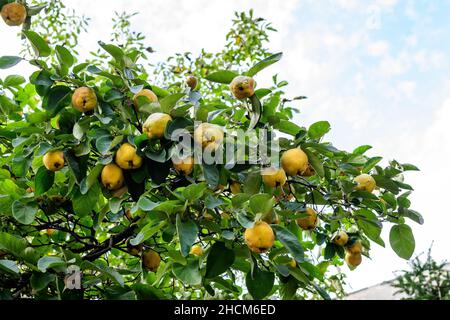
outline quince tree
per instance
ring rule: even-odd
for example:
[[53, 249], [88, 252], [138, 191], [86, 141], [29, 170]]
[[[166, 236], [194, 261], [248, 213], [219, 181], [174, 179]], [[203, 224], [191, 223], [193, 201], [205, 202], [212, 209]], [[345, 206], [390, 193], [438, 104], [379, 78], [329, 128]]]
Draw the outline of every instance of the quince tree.
[[[295, 115], [303, 97], [288, 97], [283, 90], [289, 84], [273, 75], [271, 85], [260, 80], [260, 74], [283, 57], [281, 53], [272, 54], [265, 47], [274, 28], [263, 19], [254, 17], [253, 12], [236, 14], [223, 51], [214, 54], [203, 50], [197, 58], [191, 53], [177, 54], [149, 69], [147, 56], [153, 51], [143, 45], [143, 37], [129, 31], [128, 15], [119, 15], [113, 39], [126, 39], [121, 43], [99, 43], [100, 50], [88, 61], [81, 61], [76, 50], [77, 36], [67, 33], [68, 42], [42, 33], [49, 16], [59, 25], [64, 25], [65, 15], [50, 16], [62, 8], [59, 0], [45, 6], [1, 0], [2, 16], [8, 26], [24, 24], [21, 34], [29, 43], [29, 48], [16, 56], [0, 56], [0, 69], [6, 69], [29, 62], [36, 70], [27, 78], [12, 74], [0, 80], [0, 298], [74, 299], [197, 299], [330, 298], [331, 293], [338, 295], [341, 276], [336, 268], [347, 263], [351, 269], [369, 261], [371, 245], [386, 246], [380, 235], [383, 228], [390, 228], [389, 246], [402, 258], [409, 259], [414, 250], [414, 238], [408, 222], [423, 223], [422, 215], [410, 208], [411, 186], [404, 182], [404, 172], [418, 169], [413, 165], [392, 160], [382, 165], [382, 157], [367, 155], [368, 145], [359, 146], [352, 151], [340, 150], [324, 138], [331, 128], [327, 121], [317, 121], [306, 128]], [[279, 151], [269, 155], [280, 161], [274, 166], [261, 157], [252, 162], [250, 154], [255, 145], [250, 137], [243, 138], [241, 158], [226, 162], [224, 150], [239, 132], [264, 133], [279, 145]], [[191, 153], [177, 154], [181, 144], [212, 154], [214, 162], [207, 162]], [[181, 130], [192, 139], [174, 139], [174, 133]], [[81, 287], [74, 286], [73, 276], [80, 276]]]

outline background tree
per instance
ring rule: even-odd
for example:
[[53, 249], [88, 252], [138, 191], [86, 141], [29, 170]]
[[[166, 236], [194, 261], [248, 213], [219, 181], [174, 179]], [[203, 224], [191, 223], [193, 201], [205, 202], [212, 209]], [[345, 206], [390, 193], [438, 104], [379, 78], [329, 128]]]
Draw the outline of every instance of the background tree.
[[[111, 43], [98, 42], [102, 51], [93, 53], [89, 61], [80, 61], [74, 47], [64, 44], [64, 39], [46, 40], [40, 33], [45, 18], [58, 4], [50, 1], [47, 8], [33, 11], [31, 30], [25, 25], [22, 33], [33, 49], [33, 58], [18, 56], [0, 57], [0, 68], [7, 69], [26, 59], [37, 68], [27, 81], [22, 75], [10, 75], [0, 81], [0, 167], [0, 294], [5, 298], [70, 299], [74, 298], [133, 299], [179, 298], [186, 299], [230, 299], [280, 297], [284, 299], [329, 298], [330, 293], [341, 294], [342, 274], [333, 272], [332, 266], [342, 266], [345, 260], [352, 269], [360, 264], [363, 256], [369, 257], [371, 244], [386, 245], [380, 236], [383, 225], [391, 225], [389, 244], [400, 257], [409, 259], [414, 250], [414, 239], [406, 218], [423, 224], [421, 215], [410, 208], [411, 186], [402, 181], [404, 171], [418, 170], [415, 166], [392, 160], [383, 168], [380, 157], [366, 156], [370, 146], [361, 146], [350, 152], [337, 149], [323, 138], [330, 129], [328, 121], [318, 121], [307, 128], [291, 121], [298, 108], [295, 104], [304, 97], [286, 97], [282, 88], [289, 84], [274, 75], [270, 86], [253, 88], [259, 73], [282, 58], [282, 53], [271, 54], [267, 48], [273, 27], [263, 19], [254, 17], [253, 12], [236, 14], [224, 48], [220, 53], [201, 52], [198, 58], [189, 53], [178, 54], [151, 68], [145, 59], [152, 51], [141, 34], [130, 32], [129, 14], [117, 14]], [[171, 158], [180, 141], [170, 139], [175, 129], [185, 129], [194, 136], [194, 121], [207, 122], [214, 138], [222, 138], [218, 126], [226, 128], [226, 138], [233, 138], [237, 129], [263, 131], [276, 135], [282, 149], [281, 167], [274, 176], [260, 175], [264, 163], [222, 164], [190, 163], [174, 164]], [[67, 272], [75, 266], [82, 270], [82, 289], [67, 289]], [[57, 25], [66, 25], [72, 20], [59, 15]], [[265, 235], [260, 243], [253, 235]], [[2, 0], [2, 9], [11, 2]], [[245, 92], [248, 97], [235, 99]], [[221, 139], [204, 142], [214, 144]]]
[[403, 271], [402, 274], [397, 277], [393, 284], [393, 286], [400, 289], [396, 292], [407, 297], [403, 299], [422, 300], [450, 300], [450, 272], [448, 269], [448, 263], [444, 261], [440, 263], [436, 262], [431, 256], [431, 247], [427, 253], [426, 261], [424, 261], [418, 256], [411, 260], [410, 263], [411, 270]]

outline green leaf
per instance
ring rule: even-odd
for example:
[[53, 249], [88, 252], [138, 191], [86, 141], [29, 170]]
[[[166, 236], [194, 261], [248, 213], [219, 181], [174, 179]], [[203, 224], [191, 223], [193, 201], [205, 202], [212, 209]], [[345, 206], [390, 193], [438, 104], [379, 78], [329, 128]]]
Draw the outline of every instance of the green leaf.
[[383, 188], [393, 193], [393, 194], [397, 194], [401, 191], [400, 190], [396, 183], [392, 180], [383, 176], [379, 175], [373, 175], [371, 176], [375, 179], [377, 187]]
[[89, 174], [86, 178], [84, 178], [80, 184], [80, 191], [83, 195], [87, 193], [90, 189], [98, 180], [98, 178], [104, 166], [103, 164], [99, 163], [100, 164], [96, 164], [94, 168], [93, 167]]
[[21, 57], [13, 56], [3, 56], [1, 57], [0, 58], [0, 69], [5, 69], [10, 68], [18, 64], [22, 59]]
[[202, 197], [204, 193], [207, 189], [207, 185], [204, 183], [201, 183], [197, 184], [192, 184], [188, 186], [184, 189], [182, 193], [184, 198], [187, 200], [192, 201], [202, 198]]
[[72, 172], [76, 179], [77, 183], [81, 183], [85, 177], [86, 175], [87, 167], [86, 158], [84, 158], [76, 157], [73, 151], [74, 150], [69, 149], [64, 151], [64, 157], [67, 162], [69, 168], [71, 172]]
[[113, 281], [122, 287], [124, 286], [124, 280], [120, 273], [110, 267], [103, 265], [97, 264], [87, 261], [83, 261], [83, 263], [81, 267], [83, 270], [95, 270], [100, 272]]
[[325, 173], [325, 171], [321, 160], [313, 153], [308, 149], [306, 148], [302, 150], [307, 154], [309, 163], [310, 163], [314, 170], [320, 177], [324, 177]]
[[13, 87], [18, 86], [26, 82], [25, 78], [19, 75], [10, 75], [5, 78], [4, 83], [3, 81], [4, 86], [9, 86]]
[[361, 146], [360, 146], [355, 149], [354, 149], [352, 153], [355, 155], [361, 155], [365, 153], [367, 151], [373, 148], [371, 147], [373, 146], [367, 145], [363, 145]]
[[219, 181], [220, 173], [218, 169], [215, 164], [210, 165], [205, 163], [202, 165], [205, 179], [208, 184], [210, 188], [215, 189], [218, 185]]
[[130, 243], [134, 246], [136, 246], [145, 241], [149, 238], [155, 234], [163, 227], [167, 224], [167, 221], [163, 221], [157, 222], [156, 223], [153, 221], [144, 226], [138, 234], [134, 238], [130, 240]]
[[262, 179], [260, 172], [256, 172], [249, 173], [245, 180], [243, 188], [245, 193], [251, 195], [253, 195], [259, 193], [260, 189], [261, 189]]
[[172, 271], [175, 276], [186, 285], [193, 286], [199, 285], [202, 279], [199, 268], [199, 263], [197, 259], [193, 259], [188, 261], [186, 265], [183, 265], [178, 263], [174, 263], [173, 266]]
[[166, 113], [170, 113], [172, 109], [177, 103], [185, 94], [183, 93], [176, 93], [165, 97], [159, 101], [162, 111]]
[[86, 194], [82, 194], [80, 190], [76, 191], [72, 199], [72, 203], [74, 212], [78, 217], [83, 217], [88, 215], [92, 213], [96, 206], [98, 201], [101, 190], [98, 182], [96, 182], [89, 190]]
[[19, 222], [23, 224], [28, 225], [32, 223], [38, 210], [38, 206], [35, 204], [25, 204], [17, 200], [13, 202], [12, 207], [12, 213], [15, 219]]
[[248, 291], [255, 300], [260, 300], [266, 297], [272, 290], [274, 284], [275, 276], [273, 272], [265, 271], [260, 270], [259, 268], [255, 267], [252, 275], [252, 272], [247, 273], [245, 280]]
[[2, 271], [6, 273], [12, 274], [14, 275], [19, 274], [20, 271], [15, 261], [7, 260], [0, 260], [0, 271]]
[[70, 67], [75, 63], [75, 59], [69, 50], [63, 46], [57, 45], [55, 48], [57, 56], [58, 59], [61, 65], [67, 65], [65, 66]]
[[255, 90], [254, 95], [255, 93], [255, 96], [259, 98], [260, 99], [261, 99], [266, 96], [272, 92], [272, 90], [265, 88], [262, 88]]
[[276, 239], [280, 241], [284, 246], [292, 255], [296, 261], [300, 263], [304, 261], [304, 250], [302, 246], [299, 242], [297, 237], [291, 232], [287, 229], [279, 225], [270, 225], [274, 231], [276, 235]]
[[355, 214], [355, 218], [360, 229], [364, 230], [364, 233], [368, 238], [384, 247], [384, 242], [380, 239], [380, 235], [382, 230], [382, 224], [374, 213], [366, 209], [360, 209], [353, 214]]
[[27, 37], [31, 44], [35, 52], [38, 57], [47, 57], [51, 54], [51, 50], [47, 43], [40, 35], [33, 31], [29, 30], [27, 31], [23, 31], [24, 35]]
[[49, 89], [43, 100], [42, 105], [45, 110], [49, 111], [52, 116], [54, 116], [62, 109], [70, 103], [70, 96], [72, 92], [69, 86], [58, 85], [53, 87]]
[[229, 84], [235, 77], [239, 75], [239, 74], [233, 71], [229, 70], [222, 70], [211, 73], [207, 76], [206, 77], [207, 80], [214, 82], [225, 84]]
[[313, 139], [319, 139], [329, 132], [331, 128], [330, 123], [327, 121], [320, 121], [311, 125], [308, 130], [308, 135]]
[[205, 278], [210, 279], [220, 275], [226, 271], [234, 262], [235, 258], [235, 254], [233, 250], [227, 248], [223, 242], [217, 242], [212, 246], [208, 255], [207, 260]]
[[257, 125], [261, 118], [262, 108], [261, 103], [259, 99], [256, 95], [253, 95], [249, 98], [252, 106], [252, 110], [251, 114], [250, 123], [247, 129], [247, 130], [251, 130], [255, 128], [256, 124]]
[[414, 210], [403, 208], [399, 208], [399, 213], [406, 217], [410, 218], [412, 220], [421, 225], [424, 223], [424, 219], [422, 215], [418, 212]]
[[8, 233], [4, 232], [0, 232], [0, 250], [5, 251], [12, 254], [12, 255], [16, 257], [20, 257], [22, 253], [27, 247], [27, 243], [24, 239], [20, 238]]
[[97, 149], [101, 154], [105, 155], [111, 148], [112, 143], [113, 141], [113, 137], [108, 135], [106, 135], [98, 138], [95, 143]]
[[262, 193], [264, 194], [256, 194], [251, 197], [250, 200], [249, 204], [252, 211], [255, 215], [259, 213], [261, 213], [263, 216], [271, 212], [273, 208], [274, 204], [274, 199], [272, 195]]
[[402, 164], [403, 170], [406, 171], [420, 171], [420, 169], [414, 165], [410, 164]]
[[110, 44], [105, 44], [104, 42], [100, 41], [99, 40], [99, 45], [114, 58], [117, 62], [122, 64], [123, 62], [124, 53], [122, 49], [114, 45]]
[[395, 225], [391, 228], [389, 238], [391, 246], [398, 256], [406, 260], [410, 259], [414, 251], [415, 247], [415, 240], [411, 229], [408, 225], [404, 224]]
[[373, 157], [368, 160], [364, 166], [363, 170], [362, 171], [363, 173], [367, 173], [374, 167], [382, 160], [382, 157]]
[[282, 53], [281, 52], [272, 55], [262, 60], [257, 63], [247, 71], [246, 75], [251, 77], [255, 75], [262, 70], [271, 65], [279, 61], [282, 57]]
[[55, 174], [54, 172], [48, 170], [43, 166], [38, 169], [38, 170], [35, 177], [35, 195], [38, 196], [48, 191], [52, 186], [54, 182]]
[[322, 298], [326, 300], [331, 300], [331, 298], [327, 292], [323, 289], [313, 282], [311, 282], [312, 285]]
[[51, 282], [55, 281], [55, 274], [47, 273], [33, 273], [30, 280], [30, 283], [34, 291], [40, 291], [48, 287], [48, 286]]
[[194, 221], [190, 220], [190, 219], [186, 221], [182, 221], [179, 213], [176, 218], [176, 227], [179, 238], [181, 250], [182, 255], [185, 257], [189, 254], [191, 247], [194, 243], [197, 237], [198, 232], [198, 228]]
[[154, 208], [158, 206], [158, 203], [156, 203], [152, 201], [145, 196], [141, 196], [137, 204], [141, 210], [146, 211], [150, 211], [154, 209]]
[[44, 256], [38, 260], [37, 266], [40, 271], [44, 273], [50, 268], [56, 267], [63, 266], [67, 263], [61, 258], [56, 256]]
[[273, 127], [281, 132], [294, 136], [298, 134], [302, 129], [301, 127], [296, 124], [291, 122], [287, 120], [280, 120], [279, 122], [273, 125]]

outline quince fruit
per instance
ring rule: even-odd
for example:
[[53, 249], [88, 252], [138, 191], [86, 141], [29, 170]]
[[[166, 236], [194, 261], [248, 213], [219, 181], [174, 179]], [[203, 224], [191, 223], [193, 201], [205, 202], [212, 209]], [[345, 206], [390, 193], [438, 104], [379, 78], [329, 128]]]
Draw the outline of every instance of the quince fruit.
[[354, 182], [358, 184], [355, 188], [356, 190], [363, 191], [371, 192], [375, 189], [376, 185], [376, 181], [375, 180], [371, 175], [367, 174], [362, 174], [354, 178]]
[[64, 156], [63, 152], [58, 150], [59, 151], [52, 151], [48, 152], [44, 155], [43, 160], [44, 165], [47, 169], [48, 170], [55, 172], [61, 170], [64, 166], [65, 163]]
[[195, 245], [191, 247], [190, 254], [192, 254], [198, 256], [202, 256], [203, 252], [203, 250], [201, 246], [199, 245]]
[[163, 113], [152, 113], [146, 120], [143, 125], [143, 132], [146, 133], [149, 139], [162, 138], [164, 135], [165, 129], [167, 125], [171, 120], [172, 122], [172, 118], [170, 115]]
[[336, 245], [341, 246], [345, 246], [347, 243], [349, 238], [347, 233], [346, 232], [342, 230], [343, 231], [340, 231], [334, 236], [333, 241]]
[[298, 218], [297, 220], [297, 224], [304, 230], [312, 230], [316, 228], [318, 221], [317, 213], [311, 208], [306, 208], [306, 212], [305, 212], [307, 216], [303, 218]]
[[143, 161], [142, 157], [137, 154], [136, 149], [134, 146], [128, 143], [123, 143], [120, 147], [116, 153], [115, 160], [116, 164], [121, 168], [126, 170], [131, 169], [136, 169], [141, 167]]
[[0, 13], [3, 19], [8, 26], [18, 26], [22, 24], [23, 24], [26, 19], [27, 15], [27, 11], [24, 5], [23, 5], [19, 3], [8, 3], [10, 4], [5, 4], [2, 8]]
[[275, 236], [273, 231], [269, 224], [263, 221], [257, 221], [252, 228], [246, 229], [244, 235], [245, 241], [250, 250], [256, 253], [263, 253], [268, 251], [273, 245], [275, 240]]
[[187, 85], [192, 91], [193, 89], [194, 91], [198, 84], [198, 81], [196, 77], [191, 75], [187, 77], [186, 82]]
[[97, 105], [97, 97], [93, 89], [92, 89], [88, 87], [78, 87], [74, 92], [72, 96], [72, 106], [77, 110], [81, 112], [87, 112], [94, 109]]
[[181, 174], [188, 175], [192, 173], [194, 166], [194, 159], [192, 156], [188, 156], [188, 157], [180, 159], [177, 157], [173, 157], [172, 160], [173, 165], [176, 171]]
[[234, 96], [238, 99], [244, 99], [250, 97], [254, 94], [254, 90], [255, 82], [253, 78], [246, 76], [238, 76], [234, 78], [230, 84], [230, 90]]
[[230, 189], [232, 194], [237, 195], [235, 194], [241, 193], [241, 187], [240, 183], [236, 181], [232, 181], [230, 184]]
[[347, 252], [351, 253], [352, 254], [361, 254], [362, 252], [362, 244], [360, 240], [356, 240], [353, 244], [350, 245], [346, 248]]
[[282, 169], [283, 168], [287, 175], [291, 176], [300, 175], [306, 171], [308, 167], [308, 158], [305, 152], [304, 152], [299, 148], [294, 148], [289, 150], [288, 150], [282, 155], [281, 160]]
[[219, 147], [222, 142], [224, 138], [224, 133], [223, 129], [219, 126], [214, 124], [206, 123], [202, 123], [195, 129], [194, 134], [194, 140], [197, 144], [201, 145], [203, 149], [211, 149], [215, 150]]
[[269, 167], [262, 170], [261, 175], [262, 173], [262, 178], [263, 182], [266, 186], [274, 188], [280, 186], [282, 187], [285, 184], [287, 179], [285, 171], [282, 168], [278, 169], [273, 167]]
[[362, 255], [359, 253], [351, 254], [353, 253], [347, 252], [345, 256], [345, 260], [349, 267], [354, 268], [355, 268], [361, 264], [362, 260]]
[[149, 89], [144, 89], [134, 95], [133, 100], [134, 106], [136, 111], [138, 111], [139, 106], [139, 102], [141, 99], [144, 100], [143, 98], [139, 98], [142, 97], [146, 97], [149, 103], [157, 102], [158, 100], [158, 98], [154, 92]]
[[122, 170], [120, 167], [113, 163], [104, 166], [101, 173], [101, 179], [103, 186], [109, 190], [116, 190], [122, 187], [124, 183], [124, 175]]
[[150, 250], [145, 251], [142, 257], [143, 259], [143, 264], [146, 269], [152, 272], [156, 272], [159, 267], [161, 260], [160, 255], [156, 252], [155, 251], [150, 249]]

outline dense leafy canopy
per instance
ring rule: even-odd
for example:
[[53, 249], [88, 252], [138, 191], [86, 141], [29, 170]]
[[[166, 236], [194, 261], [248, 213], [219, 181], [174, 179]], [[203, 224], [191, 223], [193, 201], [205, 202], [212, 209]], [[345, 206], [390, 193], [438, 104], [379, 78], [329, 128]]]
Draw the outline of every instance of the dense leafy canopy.
[[[333, 242], [335, 233], [344, 229], [349, 237], [347, 248], [360, 240], [363, 246], [362, 254], [369, 257], [371, 244], [386, 246], [380, 235], [383, 227], [391, 227], [389, 240], [392, 248], [400, 257], [408, 259], [414, 251], [414, 238], [407, 221], [423, 222], [421, 215], [410, 208], [409, 196], [413, 188], [403, 181], [403, 173], [418, 168], [393, 160], [381, 167], [381, 157], [365, 155], [371, 146], [361, 146], [350, 152], [338, 149], [324, 139], [331, 126], [327, 121], [319, 121], [307, 127], [293, 120], [303, 97], [287, 98], [282, 88], [289, 84], [274, 75], [272, 84], [258, 84], [254, 93], [249, 99], [236, 100], [227, 86], [238, 75], [253, 76], [257, 83], [259, 72], [269, 72], [270, 66], [283, 58], [281, 53], [272, 54], [264, 47], [273, 28], [269, 23], [250, 14], [237, 13], [224, 50], [215, 54], [204, 51], [196, 58], [190, 53], [178, 54], [150, 69], [146, 55], [152, 52], [151, 48], [144, 49], [142, 35], [129, 32], [129, 15], [119, 15], [113, 35], [114, 43], [99, 42], [99, 49], [88, 62], [80, 61], [75, 49], [77, 34], [66, 35], [67, 45], [63, 45], [64, 39], [47, 39], [39, 32], [46, 27], [30, 21], [24, 28], [23, 35], [31, 46], [32, 57], [0, 57], [0, 68], [5, 69], [28, 60], [37, 70], [27, 79], [19, 75], [10, 75], [0, 80], [0, 271], [0, 298], [32, 297], [42, 299], [98, 298], [103, 299], [147, 299], [178, 298], [191, 299], [280, 297], [284, 299], [329, 297], [332, 292], [339, 295], [342, 276], [332, 267], [343, 265], [346, 248]], [[193, 134], [195, 120], [225, 127], [227, 135], [232, 135], [235, 129], [267, 131], [277, 134], [282, 151], [300, 146], [309, 160], [308, 174], [289, 176], [284, 186], [272, 188], [263, 183], [260, 165], [248, 163], [232, 165], [197, 163], [191, 174], [185, 175], [174, 169], [171, 157], [179, 141], [170, 140], [172, 131], [182, 128]], [[134, 146], [143, 163], [139, 168], [123, 171], [125, 188], [110, 191], [101, 183], [104, 166], [114, 162], [117, 151], [124, 142]], [[261, 219], [270, 222], [275, 235], [275, 244], [267, 253], [258, 254], [249, 250], [244, 240], [244, 231]], [[142, 125], [151, 113], [167, 113], [172, 117], [162, 137], [150, 140], [143, 132]], [[73, 108], [73, 93], [79, 87], [90, 87], [99, 101], [93, 110], [82, 113]], [[43, 156], [51, 151], [63, 151], [64, 169], [54, 172], [45, 168]], [[354, 177], [367, 172], [375, 179], [377, 189], [373, 192], [357, 190]], [[82, 271], [82, 290], [67, 289], [67, 273], [74, 265]], [[308, 206], [317, 212], [317, 228], [303, 231], [296, 221], [307, 218], [305, 210]], [[152, 272], [141, 258], [149, 249], [159, 254], [162, 263]], [[153, 90], [159, 102], [138, 99], [138, 108], [134, 107], [133, 96], [144, 88]], [[72, 18], [52, 16], [52, 7], [35, 14], [49, 15], [59, 27]], [[200, 82], [194, 89], [185, 84], [187, 75], [194, 75]], [[200, 245], [203, 253], [191, 254], [192, 245]]]

